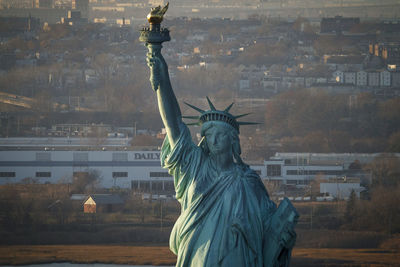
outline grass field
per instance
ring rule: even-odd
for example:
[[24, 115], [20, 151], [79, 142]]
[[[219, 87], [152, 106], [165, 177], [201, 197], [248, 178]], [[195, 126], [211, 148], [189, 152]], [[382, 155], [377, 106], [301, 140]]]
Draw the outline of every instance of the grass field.
[[[61, 262], [82, 263], [101, 263], [135, 265], [174, 265], [176, 258], [169, 250], [168, 245], [169, 236], [180, 210], [179, 203], [172, 203], [161, 206], [161, 203], [144, 203], [134, 198], [130, 199], [123, 212], [88, 214], [82, 213], [80, 203], [77, 207], [67, 206], [65, 214], [60, 211], [48, 211], [48, 200], [58, 195], [59, 187], [29, 187], [25, 185], [20, 188], [0, 187], [0, 265], [17, 265]], [[345, 222], [346, 202], [320, 202], [300, 203], [293, 203], [301, 216], [296, 228], [297, 238], [290, 267], [326, 266], [361, 266], [400, 266], [400, 236], [397, 221], [393, 221], [390, 229], [376, 229], [363, 224]], [[377, 216], [378, 221], [384, 221], [383, 217]], [[394, 207], [398, 208], [398, 202], [393, 202]], [[2, 201], [1, 196], [7, 196]], [[36, 202], [32, 206], [33, 198]], [[161, 221], [161, 210], [163, 217]]]
[[82, 263], [109, 263], [118, 264], [141, 265], [173, 265], [175, 262], [175, 255], [166, 247], [121, 246], [97, 245], [50, 245], [28, 246], [21, 246], [0, 246], [0, 265], [10, 264], [14, 265], [38, 263], [63, 262]]
[[293, 250], [293, 266], [375, 266], [400, 266], [400, 251], [396, 250], [372, 249], [341, 249], [327, 248], [321, 249], [303, 248]]
[[[175, 261], [175, 256], [169, 251], [168, 247], [162, 246], [136, 246], [82, 245], [66, 245], [19, 246], [0, 246], [0, 265], [41, 264], [39, 263], [61, 262], [84, 263], [106, 263], [136, 265], [174, 265]], [[329, 249], [299, 248], [293, 251], [293, 260], [291, 266], [393, 266], [400, 266], [400, 251], [395, 249]]]

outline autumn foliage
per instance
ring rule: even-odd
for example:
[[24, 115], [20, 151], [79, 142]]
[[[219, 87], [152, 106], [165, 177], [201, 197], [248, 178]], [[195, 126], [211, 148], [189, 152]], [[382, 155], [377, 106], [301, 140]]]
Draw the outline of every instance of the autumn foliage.
[[270, 101], [266, 109], [265, 118], [268, 134], [281, 141], [284, 151], [299, 152], [341, 152], [362, 153], [391, 152], [399, 152], [400, 116], [400, 97], [388, 100], [380, 100], [370, 94], [365, 93], [354, 95], [337, 94], [333, 95], [318, 89], [304, 89], [280, 94]]

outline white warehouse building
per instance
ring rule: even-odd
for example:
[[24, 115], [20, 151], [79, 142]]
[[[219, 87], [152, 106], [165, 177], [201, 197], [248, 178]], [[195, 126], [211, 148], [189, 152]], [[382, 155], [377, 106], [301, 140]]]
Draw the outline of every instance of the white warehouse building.
[[105, 151], [101, 150], [95, 151], [34, 151], [0, 151], [0, 184], [13, 183], [17, 183], [22, 182], [24, 178], [34, 178], [40, 183], [46, 183], [71, 182], [73, 177], [80, 173], [88, 173], [95, 170], [100, 175], [100, 187], [109, 188], [116, 186], [121, 188], [144, 187], [148, 188], [154, 186], [160, 189], [168, 189], [173, 190], [173, 185], [166, 182], [172, 182], [171, 176], [160, 165], [160, 151]]
[[[116, 187], [148, 190], [173, 191], [173, 180], [166, 170], [160, 166], [160, 151], [113, 151], [93, 150], [89, 151], [69, 150], [52, 150], [48, 151], [38, 150], [4, 151], [0, 152], [0, 184], [15, 183], [20, 183], [26, 178], [32, 178], [41, 183], [57, 183], [62, 182], [67, 183], [71, 182], [74, 176], [95, 171], [100, 175], [100, 187], [107, 188]], [[307, 165], [289, 164], [282, 160], [270, 160], [260, 164], [254, 164], [250, 166], [264, 179], [277, 181], [281, 184], [295, 185], [300, 187], [307, 184], [318, 175], [323, 175], [325, 179], [341, 176], [344, 170], [342, 165]]]
[[348, 199], [350, 196], [353, 189], [355, 193], [358, 198], [360, 197], [360, 192], [361, 192], [366, 189], [365, 188], [361, 186], [359, 181], [350, 181], [345, 183], [336, 181], [333, 180], [328, 182], [320, 183], [320, 192], [326, 194], [335, 198], [344, 199]]
[[[134, 150], [129, 146], [130, 138], [106, 138], [102, 140], [87, 138], [0, 138], [0, 185], [11, 183], [22, 183], [26, 177], [33, 179], [40, 183], [70, 183], [74, 177], [94, 171], [99, 174], [100, 182], [99, 186], [105, 188], [117, 187], [135, 189], [146, 191], [174, 191], [173, 179], [164, 168], [160, 167], [160, 151], [156, 148], [152, 150], [138, 149]], [[379, 154], [340, 154], [288, 153], [277, 153], [267, 161], [251, 164], [251, 168], [257, 172], [262, 179], [272, 181], [285, 185], [291, 185], [301, 188], [307, 186], [309, 182], [317, 177], [328, 179], [345, 176], [350, 164], [356, 160], [363, 164], [371, 161]]]
[[26, 178], [31, 178], [40, 183], [71, 183], [73, 177], [94, 171], [99, 174], [99, 186], [105, 188], [116, 187], [149, 190], [160, 190], [173, 191], [173, 180], [166, 170], [160, 166], [160, 151], [128, 150], [130, 139], [124, 138], [109, 138], [101, 140], [101, 144], [96, 140], [88, 138], [0, 138], [0, 184], [15, 183], [21, 183]]
[[[105, 188], [117, 187], [122, 188], [140, 189], [144, 191], [174, 191], [173, 179], [160, 164], [160, 150], [129, 150], [129, 138], [109, 138], [102, 140], [100, 144], [89, 138], [2, 138], [0, 142], [0, 184], [15, 183], [21, 183], [26, 178], [30, 178], [40, 183], [70, 183], [74, 177], [94, 171], [99, 175], [100, 181], [99, 186]], [[251, 164], [251, 168], [257, 172], [262, 179], [273, 180], [277, 181], [281, 184], [288, 184], [300, 187], [307, 184], [317, 175], [324, 174], [327, 178], [341, 175], [343, 171], [343, 165], [312, 165], [302, 162], [298, 164], [286, 159], [277, 159]]]
[[343, 165], [329, 164], [311, 164], [307, 162], [303, 161], [298, 161], [294, 162], [287, 159], [271, 159], [265, 162], [264, 160], [265, 172], [262, 176], [271, 181], [279, 182], [277, 183], [281, 184], [292, 185], [299, 187], [305, 186], [309, 184], [315, 177], [320, 176], [325, 179], [333, 178], [342, 176], [345, 171]]

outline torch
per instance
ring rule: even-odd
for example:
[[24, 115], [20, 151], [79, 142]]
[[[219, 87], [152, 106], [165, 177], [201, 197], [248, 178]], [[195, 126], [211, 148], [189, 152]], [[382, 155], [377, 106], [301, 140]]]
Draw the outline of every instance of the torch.
[[[161, 28], [161, 24], [164, 15], [168, 9], [169, 3], [168, 3], [162, 8], [159, 6], [151, 9], [150, 13], [147, 15], [147, 19], [150, 25], [149, 27], [144, 27], [140, 32], [139, 41], [144, 42], [148, 49], [149, 53], [153, 56], [161, 54], [162, 43], [166, 41], [170, 41], [169, 29], [165, 28]], [[159, 85], [159, 81], [158, 77], [152, 76], [150, 80], [154, 91], [156, 91]], [[152, 71], [153, 74], [159, 74], [159, 70], [155, 70], [157, 71]], [[151, 66], [152, 69], [158, 66]]]

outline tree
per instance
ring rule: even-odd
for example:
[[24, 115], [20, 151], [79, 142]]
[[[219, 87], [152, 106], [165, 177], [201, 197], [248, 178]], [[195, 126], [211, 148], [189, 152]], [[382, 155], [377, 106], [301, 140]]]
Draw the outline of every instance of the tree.
[[220, 65], [216, 66], [213, 66], [209, 68], [197, 68], [193, 67], [186, 70], [180, 71], [177, 72], [177, 82], [176, 87], [177, 94], [183, 97], [203, 97], [206, 95], [218, 94], [221, 89], [225, 89], [227, 88], [231, 89], [230, 92], [232, 92], [232, 85], [234, 85], [237, 80], [237, 77], [234, 70], [232, 66], [227, 66]]
[[328, 143], [327, 137], [323, 132], [319, 131], [314, 131], [316, 132], [311, 132], [306, 135], [302, 140], [301, 147], [302, 147], [302, 151], [308, 152], [323, 153], [329, 152], [330, 150]]
[[149, 135], [138, 135], [134, 137], [131, 142], [131, 145], [135, 147], [136, 146], [160, 146], [162, 142], [162, 140], [156, 138], [156, 137]]
[[363, 153], [377, 153], [382, 152], [387, 145], [386, 144], [386, 140], [382, 138], [375, 138], [369, 137], [371, 138], [353, 138], [351, 142], [351, 150], [352, 152]]
[[364, 204], [365, 206], [364, 211], [366, 211], [360, 219], [363, 220], [359, 223], [367, 224], [370, 230], [381, 231], [385, 232], [389, 234], [396, 233], [400, 233], [400, 208], [399, 204], [400, 198], [400, 186], [391, 187], [379, 186], [374, 189], [372, 194], [371, 201], [365, 201]]
[[[267, 105], [265, 115], [265, 121], [268, 126], [268, 134], [285, 142], [284, 147], [295, 147], [296, 151], [325, 152], [346, 152], [375, 153], [384, 151], [395, 152], [400, 147], [395, 144], [400, 143], [400, 139], [396, 133], [400, 132], [398, 128], [400, 115], [399, 102], [392, 100], [380, 103], [373, 95], [365, 93], [357, 94], [349, 104], [349, 95], [332, 95], [316, 88], [284, 92], [274, 97]], [[290, 141], [296, 140], [301, 142], [297, 144]], [[388, 107], [384, 107], [387, 102]]]
[[389, 152], [398, 153], [400, 152], [400, 131], [398, 131], [390, 136], [388, 143], [388, 150]]
[[348, 223], [352, 223], [356, 210], [357, 201], [357, 197], [355, 192], [354, 189], [351, 192], [350, 196], [346, 204], [346, 208], [344, 216], [346, 222]]
[[377, 100], [372, 94], [368, 93], [362, 93], [358, 95], [357, 94], [355, 103], [351, 110], [351, 119], [353, 123], [351, 130], [353, 136], [357, 136], [358, 138], [365, 137], [377, 137], [381, 131], [382, 127], [382, 120], [378, 118], [378, 104]]
[[94, 191], [100, 182], [100, 175], [98, 171], [92, 170], [88, 172], [79, 172], [74, 174], [72, 183], [72, 187], [71, 192], [74, 193], [85, 193], [94, 192]]
[[351, 148], [350, 143], [351, 137], [347, 132], [343, 131], [340, 131], [334, 130], [328, 133], [329, 152], [343, 153], [344, 152], [350, 152]]
[[290, 135], [304, 136], [312, 132], [320, 132], [328, 136], [330, 131], [337, 128], [341, 119], [345, 116], [347, 109], [345, 106], [342, 96], [333, 96], [319, 90], [312, 90], [306, 89], [304, 90], [290, 91], [277, 96], [267, 105], [266, 122], [270, 129], [272, 135], [279, 135], [292, 136]]
[[400, 131], [400, 97], [396, 98], [390, 99], [389, 100], [379, 103], [378, 108], [378, 118], [381, 123], [381, 128], [382, 130], [381, 134], [385, 136], [389, 136], [392, 134]]
[[112, 61], [112, 57], [110, 54], [106, 53], [102, 53], [97, 55], [96, 55], [93, 61], [92, 67], [94, 67], [100, 78], [101, 84], [101, 90], [100, 92], [104, 100], [104, 107], [107, 112], [109, 109], [109, 98], [113, 95], [114, 87], [111, 82], [111, 74], [112, 70], [111, 65]]
[[47, 114], [51, 112], [53, 107], [52, 106], [51, 97], [48, 91], [43, 91], [39, 93], [34, 97], [35, 102], [32, 108], [39, 114]]
[[316, 179], [311, 180], [310, 185], [310, 193], [311, 197], [318, 196], [320, 195], [320, 184], [326, 182], [326, 178], [324, 178], [324, 175], [320, 174], [316, 174], [318, 175], [314, 178]]
[[288, 52], [290, 49], [290, 44], [287, 42], [280, 42], [274, 45], [270, 45], [263, 43], [256, 43], [250, 46], [246, 47], [245, 51], [235, 60], [236, 64], [240, 64], [249, 65], [254, 64], [258, 65], [273, 64], [281, 64], [287, 62], [289, 56]]
[[372, 189], [376, 187], [382, 186], [388, 188], [397, 186], [400, 182], [400, 159], [396, 155], [388, 153], [383, 153], [376, 157], [371, 163], [366, 166], [366, 170], [370, 172], [372, 181], [371, 186]]
[[315, 36], [315, 28], [314, 30], [308, 19], [302, 17], [298, 17], [294, 23], [292, 27], [293, 30], [297, 32], [300, 32], [305, 35], [311, 36]]
[[361, 170], [362, 168], [362, 166], [359, 160], [357, 160], [353, 161], [349, 166], [349, 169], [352, 170]]
[[288, 92], [279, 95], [274, 98], [268, 103], [266, 107], [265, 118], [266, 125], [268, 125], [268, 133], [274, 137], [289, 136], [291, 135], [291, 132], [289, 131], [288, 118], [290, 114], [291, 107], [296, 97]]

